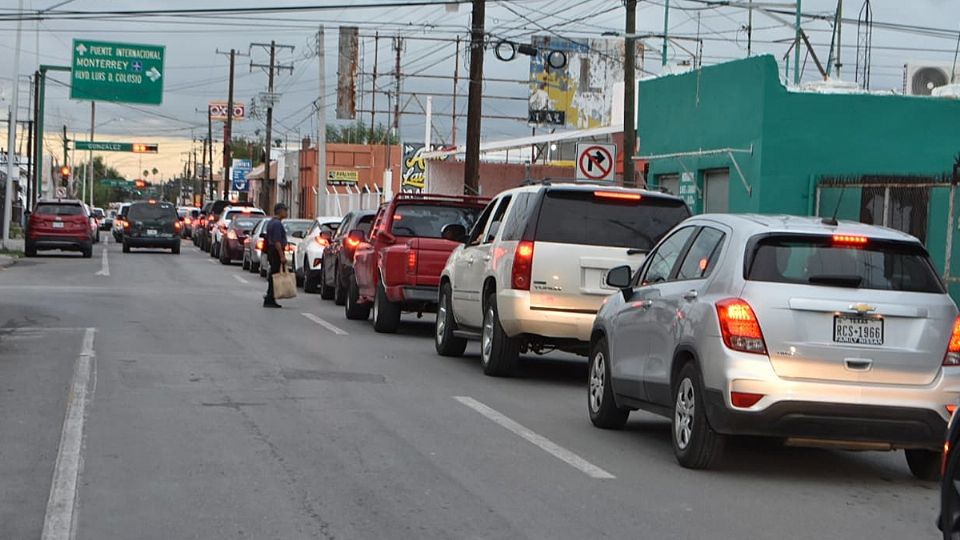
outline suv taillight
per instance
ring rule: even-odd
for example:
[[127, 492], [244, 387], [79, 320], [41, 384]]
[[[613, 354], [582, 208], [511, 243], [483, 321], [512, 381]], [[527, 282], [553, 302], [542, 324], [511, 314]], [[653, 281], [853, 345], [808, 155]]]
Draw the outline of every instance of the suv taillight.
[[512, 267], [511, 278], [511, 288], [519, 290], [529, 290], [531, 282], [532, 264], [534, 252], [534, 241], [524, 240], [518, 243], [515, 253]]
[[720, 327], [724, 344], [730, 349], [743, 352], [758, 354], [766, 354], [767, 352], [762, 332], [756, 316], [752, 308], [745, 300], [738, 298], [729, 298], [716, 303]]
[[407, 261], [406, 259], [407, 267], [407, 272], [410, 274], [415, 274], [417, 269], [417, 252], [412, 248], [407, 254]]
[[960, 365], [960, 316], [954, 322], [952, 333], [947, 350], [942, 365], [947, 366], [956, 366]]
[[260, 237], [256, 242], [255, 247], [258, 251], [262, 251], [264, 247], [264, 240]]

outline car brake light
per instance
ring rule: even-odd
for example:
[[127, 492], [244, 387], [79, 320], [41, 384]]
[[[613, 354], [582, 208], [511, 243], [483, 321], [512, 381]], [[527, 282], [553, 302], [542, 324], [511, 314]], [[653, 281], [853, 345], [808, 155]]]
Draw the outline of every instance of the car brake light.
[[125, 221], [122, 222], [124, 230], [125, 229], [129, 229], [131, 226], [130, 222], [125, 220]]
[[954, 403], [955, 404], [949, 404], [945, 405], [945, 408], [948, 414], [948, 415], [952, 416], [955, 412], [958, 407], [958, 405]]
[[834, 244], [848, 246], [862, 246], [866, 245], [868, 241], [867, 237], [855, 235], [833, 235], [832, 239]]
[[767, 354], [763, 335], [759, 323], [752, 308], [745, 300], [738, 298], [731, 298], [720, 301], [716, 304], [723, 341], [728, 348], [738, 351], [757, 354]]
[[594, 191], [594, 197], [601, 198], [623, 200], [638, 201], [642, 198], [639, 193], [612, 191]]
[[181, 225], [179, 222], [175, 222], [174, 225], [175, 232], [176, 231], [180, 231], [181, 229]]
[[516, 249], [512, 267], [511, 278], [511, 288], [519, 290], [529, 290], [532, 270], [532, 263], [534, 252], [534, 242], [527, 240], [519, 242]]
[[731, 402], [734, 407], [743, 408], [747, 408], [751, 407], [761, 400], [765, 396], [762, 394], [739, 392], [731, 392]]
[[185, 218], [184, 220], [185, 224], [190, 225], [192, 223], [191, 218]]
[[227, 235], [228, 239], [235, 240], [237, 239], [237, 235], [235, 231], [233, 230], [231, 230], [227, 232]]
[[264, 240], [262, 239], [258, 239], [255, 245], [255, 248], [260, 251], [262, 251], [264, 246]]
[[346, 237], [345, 243], [349, 249], [355, 249], [360, 244], [360, 240], [353, 238], [348, 237], [347, 239]]
[[292, 244], [287, 244], [285, 247], [285, 251], [290, 252], [294, 252], [296, 249], [296, 245]]
[[941, 455], [941, 478], [945, 477], [946, 473], [947, 465], [949, 460], [949, 456], [951, 448], [950, 441], [948, 440], [944, 442], [943, 451]]
[[417, 252], [410, 250], [407, 255], [407, 269], [408, 273], [415, 273], [417, 269]]
[[316, 236], [314, 239], [317, 244], [322, 247], [328, 247], [329, 245], [329, 240], [321, 236]]
[[942, 365], [947, 366], [956, 366], [960, 365], [960, 317], [956, 318], [953, 326], [952, 333]]

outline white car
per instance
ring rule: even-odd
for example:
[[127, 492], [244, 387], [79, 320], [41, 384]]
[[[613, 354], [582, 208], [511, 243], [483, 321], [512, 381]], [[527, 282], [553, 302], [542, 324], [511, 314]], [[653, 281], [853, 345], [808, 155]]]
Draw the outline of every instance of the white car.
[[294, 268], [298, 281], [302, 282], [304, 291], [308, 293], [319, 293], [323, 253], [343, 218], [330, 216], [320, 216], [315, 219], [296, 248], [294, 256]]
[[556, 349], [587, 355], [593, 321], [605, 298], [616, 291], [605, 283], [607, 271], [625, 264], [636, 269], [656, 243], [671, 229], [691, 214], [681, 198], [657, 192], [592, 185], [546, 183], [512, 189], [499, 194], [486, 208], [465, 240], [450, 256], [441, 275], [435, 337], [436, 352], [444, 356], [462, 355], [468, 338], [480, 339], [482, 370], [489, 375], [509, 375], [521, 352], [546, 353]]
[[265, 212], [261, 209], [252, 207], [240, 206], [230, 206], [224, 208], [218, 221], [212, 231], [212, 241], [211, 245], [210, 256], [215, 258], [219, 258], [222, 240], [227, 228], [234, 217], [240, 215], [255, 215], [264, 216]]
[[[315, 221], [308, 219], [289, 218], [282, 221], [286, 234], [285, 263], [288, 272], [294, 268], [295, 254], [297, 248], [305, 234]], [[270, 265], [265, 248], [260, 255], [260, 272], [261, 276], [266, 276], [270, 271]], [[267, 223], [261, 231], [265, 235]]]

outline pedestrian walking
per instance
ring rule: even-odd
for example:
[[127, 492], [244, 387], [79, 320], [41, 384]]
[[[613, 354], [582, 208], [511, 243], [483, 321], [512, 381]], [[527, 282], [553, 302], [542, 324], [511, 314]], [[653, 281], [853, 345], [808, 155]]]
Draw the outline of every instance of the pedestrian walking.
[[263, 303], [264, 308], [278, 308], [282, 306], [277, 303], [274, 294], [273, 276], [281, 271], [281, 267], [285, 270], [286, 260], [285, 256], [286, 238], [286, 231], [281, 221], [286, 219], [288, 214], [286, 204], [279, 203], [274, 206], [274, 216], [267, 225], [266, 230], [265, 247], [269, 263], [270, 271], [267, 277], [268, 287]]

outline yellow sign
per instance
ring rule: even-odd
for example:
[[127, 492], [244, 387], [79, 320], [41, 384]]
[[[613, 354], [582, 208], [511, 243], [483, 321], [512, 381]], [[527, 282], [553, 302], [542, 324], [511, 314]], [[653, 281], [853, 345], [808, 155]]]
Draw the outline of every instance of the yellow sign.
[[354, 184], [358, 183], [359, 179], [358, 171], [354, 170], [328, 170], [327, 181], [330, 183], [339, 185], [346, 184]]

